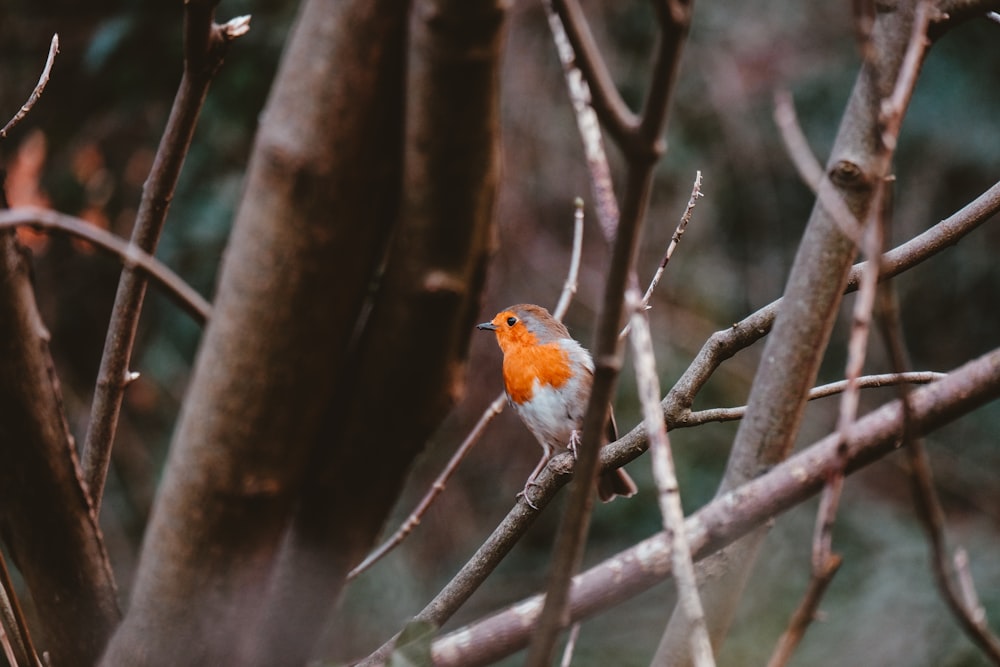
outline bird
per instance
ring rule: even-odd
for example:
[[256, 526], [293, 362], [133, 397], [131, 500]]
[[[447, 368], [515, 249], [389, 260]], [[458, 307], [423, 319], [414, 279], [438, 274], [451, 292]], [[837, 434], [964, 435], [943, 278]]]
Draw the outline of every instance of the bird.
[[[519, 495], [530, 505], [526, 492], [553, 455], [569, 450], [575, 452], [593, 383], [594, 363], [590, 353], [570, 335], [566, 327], [543, 307], [531, 304], [517, 304], [501, 310], [492, 320], [475, 325], [477, 329], [493, 331], [503, 356], [503, 381], [508, 402], [542, 447], [543, 454]], [[598, 495], [602, 501], [608, 502], [618, 496], [629, 497], [637, 493], [637, 486], [623, 469], [613, 469], [601, 473], [598, 482]], [[605, 444], [617, 439], [617, 430], [610, 404]]]

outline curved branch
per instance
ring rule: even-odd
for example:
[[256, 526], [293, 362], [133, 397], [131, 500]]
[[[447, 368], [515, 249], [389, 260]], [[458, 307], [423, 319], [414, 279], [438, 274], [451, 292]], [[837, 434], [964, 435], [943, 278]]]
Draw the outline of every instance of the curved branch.
[[55, 57], [59, 51], [59, 41], [58, 34], [54, 34], [51, 40], [47, 58], [38, 82], [27, 100], [11, 119], [0, 131], [0, 140], [5, 139], [9, 132], [15, 128], [27, 115], [37, 102], [48, 83]]
[[78, 218], [46, 209], [30, 207], [0, 211], [0, 228], [12, 228], [24, 226], [40, 231], [58, 230], [83, 239], [117, 256], [124, 265], [138, 268], [162, 287], [168, 296], [200, 325], [204, 325], [211, 315], [211, 305], [181, 278], [162, 262], [119, 237]]
[[638, 117], [624, 102], [600, 53], [578, 0], [553, 0], [552, 4], [564, 27], [568, 38], [575, 54], [575, 64], [583, 74], [591, 90], [594, 109], [608, 132], [619, 144], [624, 145], [639, 123]]
[[[783, 299], [779, 298], [728, 328], [714, 333], [703, 346], [695, 358], [665, 397], [663, 404], [669, 425], [683, 424], [689, 415], [696, 396], [722, 362], [764, 337], [770, 330]], [[884, 280], [900, 274], [955, 244], [1000, 211], [1000, 181], [963, 208], [919, 235], [884, 254], [881, 259], [882, 269], [880, 279]], [[856, 290], [866, 262], [853, 265], [849, 273], [846, 288], [847, 293]]]
[[[690, 516], [686, 522], [693, 558], [700, 560], [726, 546], [781, 513], [793, 507], [821, 490], [830, 469], [839, 464], [838, 434], [831, 434], [760, 476], [724, 494]], [[671, 539], [663, 531], [574, 577], [569, 609], [570, 620], [575, 621], [592, 616], [645, 591], [671, 575]], [[447, 667], [463, 664], [487, 664], [526, 646], [543, 603], [540, 596], [534, 596], [436, 640], [431, 648], [436, 667]], [[927, 433], [1000, 396], [1000, 348], [953, 371], [940, 381], [912, 391], [912, 426], [916, 432]], [[903, 410], [898, 399], [865, 416], [849, 429], [846, 445], [848, 470], [852, 472], [895, 450], [903, 427]], [[604, 451], [601, 458], [608, 462], [611, 452]]]

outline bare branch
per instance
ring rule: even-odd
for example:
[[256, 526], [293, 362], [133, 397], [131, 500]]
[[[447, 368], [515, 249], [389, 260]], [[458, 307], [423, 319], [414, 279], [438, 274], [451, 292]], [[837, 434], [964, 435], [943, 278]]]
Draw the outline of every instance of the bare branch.
[[792, 616], [786, 629], [783, 633], [766, 667], [783, 667], [788, 662], [809, 626], [815, 618], [822, 596], [838, 570], [842, 562], [842, 558], [835, 554], [830, 554], [822, 569], [814, 571], [808, 588], [800, 604]]
[[31, 207], [24, 207], [0, 211], [0, 228], [10, 228], [26, 226], [39, 231], [58, 230], [81, 238], [117, 256], [124, 265], [138, 268], [164, 289], [165, 293], [169, 296], [199, 324], [204, 324], [210, 316], [211, 307], [208, 302], [165, 264], [126, 241], [81, 219], [50, 210]]
[[34, 646], [8, 570], [4, 556], [0, 552], [0, 641], [3, 645], [5, 655], [13, 667], [36, 665], [40, 667], [37, 651]]
[[551, 314], [556, 320], [561, 321], [567, 312], [578, 287], [579, 270], [582, 253], [584, 206], [582, 198], [577, 197], [574, 202], [575, 211], [574, 216], [573, 240], [569, 267], [562, 292], [554, 309]]
[[0, 140], [5, 139], [9, 132], [15, 128], [27, 115], [37, 102], [47, 86], [54, 61], [59, 49], [59, 41], [58, 34], [54, 34], [51, 40], [47, 58], [38, 82], [27, 100], [11, 119], [0, 131]]
[[[223, 61], [232, 40], [247, 32], [249, 17], [240, 17], [220, 27], [213, 21], [218, 0], [187, 0], [185, 7], [184, 43], [184, 72], [147, 180], [144, 185], [130, 243], [148, 254], [154, 254], [169, 207], [210, 83]], [[103, 350], [88, 427], [81, 454], [84, 473], [95, 507], [99, 511], [123, 396], [137, 328], [146, 289], [146, 278], [126, 264], [121, 275]]]
[[601, 121], [613, 139], [620, 143], [625, 143], [630, 135], [638, 125], [638, 118], [627, 106], [618, 92], [589, 28], [588, 23], [577, 0], [553, 0], [552, 4], [557, 12], [566, 33], [566, 37], [572, 46], [572, 60], [582, 72], [593, 94], [594, 107]]
[[701, 192], [702, 178], [702, 172], [697, 170], [691, 193], [683, 214], [672, 236], [669, 244], [642, 298], [641, 304], [644, 310], [647, 306], [672, 255], [678, 246], [684, 233], [691, 220], [698, 199], [705, 195]]
[[[545, 4], [550, 27], [560, 60], [563, 66], [567, 87], [583, 145], [594, 194], [599, 223], [606, 241], [612, 243], [616, 235], [619, 217], [619, 212], [609, 165], [604, 147], [600, 125], [592, 105], [590, 86], [578, 66], [578, 62], [559, 16], [548, 0]], [[570, 0], [567, 5], [573, 4], [574, 0]]]
[[879, 119], [881, 130], [880, 140], [888, 154], [895, 150], [905, 110], [913, 93], [920, 67], [930, 42], [927, 32], [931, 22], [945, 18], [930, 0], [922, 0], [917, 4], [910, 40], [892, 94], [882, 101]]
[[787, 91], [781, 90], [774, 94], [774, 119], [787, 152], [804, 182], [817, 195], [817, 199], [836, 223], [842, 232], [858, 246], [862, 244], [862, 226], [840, 195], [816, 158], [811, 149], [798, 121], [792, 97]]
[[[819, 491], [838, 460], [838, 439], [835, 433], [792, 456], [769, 471], [731, 491], [725, 492], [685, 520], [693, 558], [700, 560]], [[570, 621], [580, 620], [605, 610], [645, 591], [671, 575], [671, 538], [662, 532], [579, 574], [574, 580], [569, 609]], [[541, 595], [520, 601], [489, 617], [439, 638], [431, 648], [436, 667], [447, 667], [468, 663], [487, 664], [526, 646], [542, 604]], [[927, 433], [1000, 396], [1000, 348], [953, 371], [945, 379], [912, 391], [912, 428], [919, 433]], [[856, 470], [895, 450], [903, 427], [902, 407], [898, 399], [861, 418], [851, 428], [847, 443], [848, 471]], [[602, 462], [607, 465], [621, 464], [646, 436], [641, 425], [614, 445], [602, 451]]]
[[[728, 328], [713, 334], [669, 392], [663, 402], [670, 428], [687, 425], [694, 399], [722, 362], [767, 335], [784, 300], [776, 300]], [[883, 280], [906, 271], [956, 243], [1000, 211], [1000, 181], [963, 208], [919, 235], [884, 254], [881, 259]], [[846, 292], [856, 291], [866, 263], [862, 262], [853, 266], [848, 276]], [[731, 416], [719, 415], [722, 419], [738, 419], [742, 417], [742, 407], [740, 412]]]
[[[875, 388], [893, 386], [901, 383], [924, 384], [943, 378], [945, 374], [935, 372], [926, 371], [899, 374], [893, 373], [864, 376], [857, 379], [858, 388]], [[682, 421], [671, 424], [671, 428], [693, 427], [710, 422], [736, 421], [743, 418], [747, 406], [706, 409], [689, 413]], [[844, 392], [848, 385], [848, 380], [841, 380], [813, 388], [809, 393], [808, 400], [815, 400]]]
[[[958, 568], [958, 574], [952, 575], [952, 563], [948, 553], [946, 534], [946, 518], [933, 482], [931, 467], [919, 429], [914, 423], [916, 410], [914, 396], [906, 386], [900, 385], [904, 424], [901, 440], [907, 455], [913, 497], [917, 515], [923, 525], [931, 550], [931, 564], [937, 585], [949, 608], [965, 632], [995, 664], [1000, 664], [1000, 640], [989, 628], [967, 568]], [[898, 370], [905, 370], [909, 365], [895, 293], [886, 287], [882, 292], [880, 313], [883, 332], [893, 366]], [[956, 553], [956, 562], [961, 562], [961, 558]]]
[[676, 578], [679, 601], [693, 629], [690, 637], [691, 653], [697, 667], [714, 667], [715, 662], [706, 625], [690, 551], [677, 479], [664, 417], [659, 405], [660, 391], [650, 330], [637, 288], [626, 293], [627, 306], [631, 311], [632, 333], [630, 339], [633, 348], [636, 380], [652, 457], [652, 465], [664, 530], [671, 538], [672, 567]]
[[[487, 408], [438, 476], [434, 481], [426, 494], [396, 532], [347, 574], [347, 581], [351, 580], [369, 568], [400, 544], [418, 524], [435, 499], [444, 489], [446, 484], [474, 444], [478, 442], [486, 426], [503, 411], [507, 401], [505, 394], [501, 393]], [[577, 290], [579, 270], [582, 253], [584, 201], [578, 197], [575, 201], [574, 231], [570, 263], [563, 289], [556, 307], [552, 313], [554, 318], [561, 321]]]

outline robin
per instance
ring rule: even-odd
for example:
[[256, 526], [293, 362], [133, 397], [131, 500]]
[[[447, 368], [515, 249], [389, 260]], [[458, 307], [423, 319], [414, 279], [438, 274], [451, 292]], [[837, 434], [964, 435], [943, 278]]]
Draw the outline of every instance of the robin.
[[[477, 329], [493, 331], [503, 355], [503, 375], [506, 395], [510, 404], [543, 448], [543, 455], [526, 482], [522, 496], [553, 455], [568, 450], [575, 452], [593, 381], [594, 364], [590, 353], [571, 337], [566, 327], [541, 306], [520, 303], [498, 313], [491, 321], [478, 324]], [[601, 473], [598, 483], [599, 498], [606, 503], [617, 496], [630, 497], [638, 490], [625, 470], [615, 469]], [[613, 413], [609, 415], [606, 443], [618, 439]]]

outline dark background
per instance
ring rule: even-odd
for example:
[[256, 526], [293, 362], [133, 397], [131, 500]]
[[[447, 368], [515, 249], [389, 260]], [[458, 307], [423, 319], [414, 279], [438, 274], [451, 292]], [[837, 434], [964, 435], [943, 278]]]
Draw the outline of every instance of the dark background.
[[[696, 169], [703, 171], [705, 195], [654, 299], [651, 315], [664, 391], [677, 378], [709, 335], [779, 297], [812, 200], [787, 158], [771, 117], [773, 92], [791, 90], [803, 125], [820, 160], [825, 158], [860, 61], [846, 3], [768, 3], [755, 1], [697, 5], [667, 137], [669, 152], [659, 168], [639, 263], [642, 275], [651, 275], [685, 206]], [[28, 119], [1, 147], [12, 204], [40, 204], [78, 215], [128, 237], [142, 187], [181, 72], [181, 2], [26, 2], [0, 6], [0, 116], [11, 117], [36, 82], [53, 31], [60, 34], [61, 47], [46, 94]], [[912, 512], [903, 461], [891, 456], [849, 480], [834, 541], [846, 561], [826, 596], [824, 621], [811, 628], [795, 664], [977, 665], [981, 659], [947, 612], [933, 587], [922, 532]], [[574, 197], [590, 198], [588, 175], [545, 18], [538, 3], [517, 0], [510, 11], [504, 76], [503, 179], [497, 211], [499, 243], [483, 301], [482, 320], [512, 302], [555, 304], [568, 266]], [[1000, 25], [979, 19], [955, 29], [931, 50], [903, 128], [897, 159], [893, 246], [920, 232], [994, 184], [1000, 171]], [[470, 555], [506, 512], [541, 450], [509, 412], [498, 419], [406, 545], [348, 588], [342, 620], [329, 631], [343, 658], [370, 650], [424, 604]], [[209, 94], [157, 255], [210, 298], [256, 126], [295, 7], [292, 2], [223, 1], [218, 19], [252, 13], [251, 33], [237, 41]], [[101, 523], [124, 594], [201, 331], [153, 288], [147, 298], [133, 368], [143, 374], [127, 395]], [[954, 248], [896, 279], [910, 351], [917, 369], [946, 371], [1000, 343], [1000, 232], [992, 221]], [[82, 439], [119, 268], [115, 260], [67, 237], [23, 236], [34, 252], [38, 298], [48, 325], [73, 433]], [[1000, 614], [1000, 447], [1000, 412], [994, 404], [932, 436], [930, 453], [955, 542], [968, 547], [980, 593], [995, 626]], [[778, 519], [722, 656], [721, 664], [759, 664], [766, 658], [807, 582], [814, 502]], [[575, 665], [646, 664], [670, 610], [670, 585], [664, 585], [584, 625]], [[465, 398], [431, 441], [396, 515], [401, 520], [488, 402], [500, 392], [499, 353], [490, 335], [474, 332]], [[640, 104], [655, 27], [646, 3], [585, 3], [617, 82], [634, 108]], [[558, 512], [549, 511], [450, 627], [540, 588]], [[639, 497], [597, 508], [587, 559], [592, 563], [658, 530], [660, 520], [645, 458], [628, 467], [642, 489]], [[719, 424], [671, 434], [686, 508], [693, 510], [713, 496], [736, 424]], [[608, 256], [589, 207], [580, 290], [566, 321], [574, 335], [588, 346]], [[737, 406], [745, 401], [761, 345], [737, 355], [720, 369], [695, 407]], [[836, 419], [836, 398], [811, 404], [799, 441], [804, 445], [830, 431]], [[622, 432], [639, 421], [631, 371], [625, 370], [615, 404]], [[847, 334], [844, 317], [834, 334], [819, 381], [842, 378]], [[872, 342], [867, 371], [888, 371], [878, 339]], [[869, 408], [894, 396], [892, 389], [863, 394]], [[408, 388], [388, 387], [386, 409]]]

